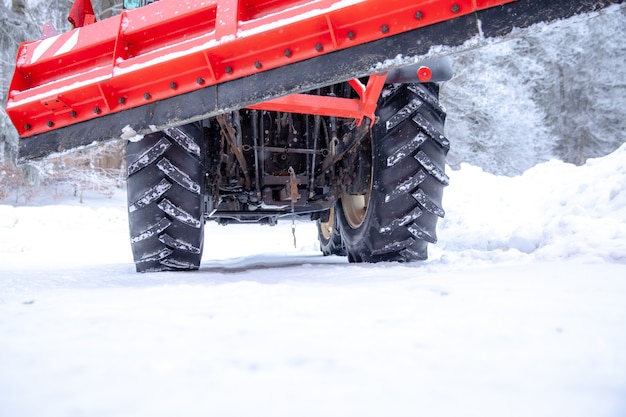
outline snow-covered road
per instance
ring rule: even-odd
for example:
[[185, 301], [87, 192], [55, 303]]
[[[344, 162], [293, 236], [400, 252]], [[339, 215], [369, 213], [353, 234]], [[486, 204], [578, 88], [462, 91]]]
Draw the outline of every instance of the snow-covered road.
[[553, 161], [536, 166], [517, 178], [496, 177], [468, 165], [450, 173], [451, 182], [443, 201], [448, 214], [439, 229], [440, 244], [431, 248], [431, 260], [418, 264], [350, 265], [342, 258], [319, 255], [314, 224], [297, 223], [299, 247], [294, 250], [288, 221], [276, 227], [208, 225], [202, 270], [194, 273], [135, 274], [128, 242], [124, 194], [120, 192], [110, 199], [90, 195], [83, 206], [70, 198], [29, 207], [0, 206], [0, 416], [344, 416], [626, 416], [626, 144], [612, 154], [577, 167]]

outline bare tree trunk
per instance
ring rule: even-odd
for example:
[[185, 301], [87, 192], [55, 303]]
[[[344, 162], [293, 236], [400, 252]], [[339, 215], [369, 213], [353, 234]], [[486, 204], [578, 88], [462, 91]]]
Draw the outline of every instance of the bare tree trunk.
[[12, 0], [11, 6], [11, 10], [15, 13], [19, 14], [24, 15], [26, 10], [26, 5], [24, 0]]
[[101, 0], [99, 6], [98, 20], [102, 20], [113, 16], [119, 14], [122, 8], [122, 0]]

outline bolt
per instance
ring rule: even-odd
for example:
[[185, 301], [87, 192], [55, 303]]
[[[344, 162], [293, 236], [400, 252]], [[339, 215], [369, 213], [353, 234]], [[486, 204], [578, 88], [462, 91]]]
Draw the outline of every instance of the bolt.
[[423, 18], [423, 12], [419, 11], [417, 11], [414, 16], [415, 16], [416, 21], [417, 20], [422, 20]]
[[355, 38], [355, 33], [351, 30], [349, 31], [348, 31], [347, 35], [350, 40], [351, 38], [351, 40]]
[[284, 54], [286, 57], [290, 57], [292, 56], [292, 52], [291, 49], [288, 48], [284, 50]]
[[457, 12], [458, 14], [460, 10], [460, 6], [456, 3], [452, 5], [451, 10], [452, 12], [456, 14]]
[[315, 48], [316, 51], [319, 52], [323, 51], [323, 49], [324, 49], [322, 44], [320, 43], [316, 43]]
[[169, 85], [171, 89], [176, 89], [177, 87], [177, 83], [172, 81]]
[[389, 32], [389, 26], [385, 24], [384, 23], [381, 27], [381, 32], [385, 34]]
[[260, 61], [256, 61], [254, 64], [255, 68], [257, 69], [261, 69], [262, 67], [262, 63]]
[[232, 67], [231, 66], [227, 66], [225, 67], [225, 71], [227, 74], [231, 74], [233, 71]]
[[196, 81], [198, 85], [202, 85], [206, 82], [205, 81], [202, 77], [198, 77]]
[[100, 108], [96, 106], [93, 111], [95, 114], [99, 114], [101, 113], [101, 109]]
[[73, 110], [70, 112], [70, 116], [73, 118], [76, 118], [77, 116], [77, 112]]
[[147, 92], [145, 93], [144, 94], [144, 99], [146, 100], [150, 100], [152, 96], [151, 95], [151, 94]]
[[118, 103], [122, 105], [126, 103], [126, 98], [124, 97], [119, 97], [118, 102]]
[[47, 125], [48, 127], [52, 127], [54, 126], [54, 122], [50, 120], [48, 122], [47, 120]]
[[24, 125], [24, 130], [28, 131], [32, 129], [32, 125], [27, 123], [27, 124]]

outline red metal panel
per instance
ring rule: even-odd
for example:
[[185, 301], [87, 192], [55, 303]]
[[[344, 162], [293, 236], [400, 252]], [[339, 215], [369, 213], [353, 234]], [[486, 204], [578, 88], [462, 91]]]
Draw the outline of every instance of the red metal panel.
[[512, 0], [395, 0], [391, 8], [389, 0], [226, 0], [220, 1], [162, 0], [142, 8], [124, 11], [121, 15], [44, 40], [22, 44], [19, 49], [16, 70], [10, 87], [7, 111], [22, 138], [194, 90], [310, 58], [320, 54], [357, 45], [473, 12], [478, 9], [506, 3]]
[[73, 4], [68, 17], [68, 21], [72, 24], [73, 28], [83, 27], [83, 26], [95, 23], [96, 20], [94, 11], [90, 0], [75, 0]]
[[334, 116], [342, 118], [361, 118], [362, 111], [358, 100], [334, 97], [303, 94], [293, 94], [247, 107], [251, 109], [286, 112], [308, 114], [315, 114], [325, 116]]

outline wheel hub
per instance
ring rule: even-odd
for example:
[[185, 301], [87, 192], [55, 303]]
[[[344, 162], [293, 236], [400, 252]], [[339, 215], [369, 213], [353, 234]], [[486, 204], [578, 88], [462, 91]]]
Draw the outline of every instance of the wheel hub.
[[348, 224], [351, 228], [356, 229], [362, 225], [366, 217], [372, 190], [373, 166], [371, 132], [363, 140], [359, 149], [357, 159], [351, 168], [355, 173], [355, 181], [363, 185], [364, 192], [354, 193], [349, 192], [347, 185], [342, 188], [342, 194], [341, 198], [343, 211]]

